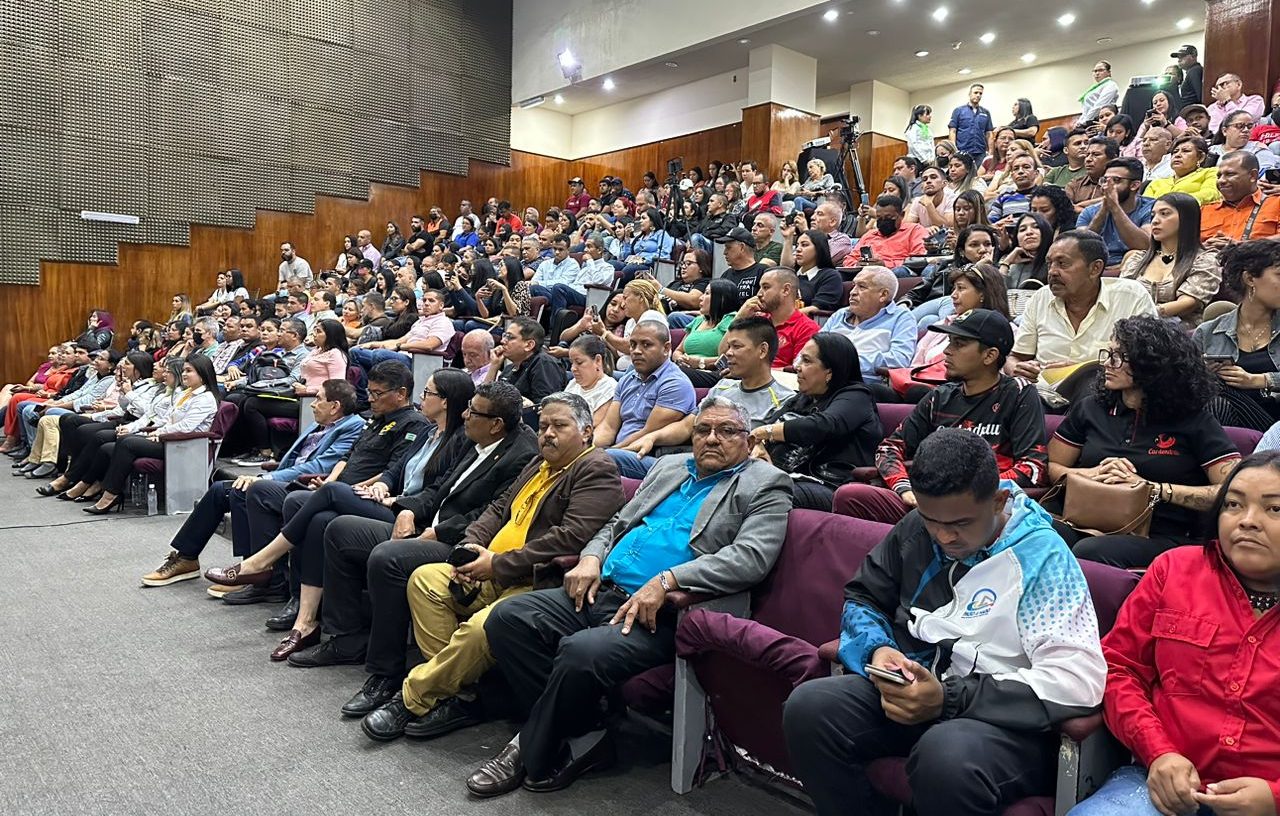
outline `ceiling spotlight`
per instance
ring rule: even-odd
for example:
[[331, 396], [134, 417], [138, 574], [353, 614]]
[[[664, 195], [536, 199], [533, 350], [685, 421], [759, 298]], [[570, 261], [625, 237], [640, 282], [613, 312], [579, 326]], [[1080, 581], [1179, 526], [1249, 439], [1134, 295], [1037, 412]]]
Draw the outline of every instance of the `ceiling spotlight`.
[[553, 102], [557, 105], [563, 105], [565, 101], [564, 97], [560, 94], [556, 94], [553, 98]]
[[1037, 57], [1034, 53], [1026, 53], [1021, 56], [1021, 60], [1025, 63], [1030, 63], [1035, 61]]
[[1096, 42], [1100, 45], [1108, 45], [1113, 42], [1113, 38], [1104, 36], [1105, 37], [1098, 38]]
[[615, 84], [611, 77], [607, 77], [602, 81], [602, 86], [603, 90], [607, 91], [611, 91], [615, 89]]
[[993, 32], [987, 32], [980, 35], [979, 39], [983, 44], [988, 45], [992, 43], [996, 38], [996, 34]]
[[1073, 13], [1064, 13], [1057, 18], [1057, 21], [1060, 26], [1067, 27], [1075, 23], [1076, 17]]
[[933, 11], [931, 15], [935, 21], [942, 22], [946, 19], [949, 13], [947, 7], [941, 6]]
[[879, 36], [880, 32], [881, 31], [873, 29], [867, 31], [866, 34], [873, 37]]
[[957, 41], [952, 43], [952, 50], [960, 50], [963, 44], [963, 41]]
[[678, 63], [674, 61], [668, 61], [664, 63], [665, 67], [671, 69], [675, 69], [679, 67]]
[[739, 44], [742, 45], [750, 44], [751, 40], [748, 38], [740, 38], [738, 41]]
[[913, 53], [915, 56], [920, 58], [927, 57], [931, 53], [927, 50], [919, 50]]
[[578, 64], [577, 63], [576, 59], [569, 49], [566, 49], [558, 54], [558, 60], [561, 66], [565, 68], [570, 68]]
[[1142, 0], [1143, 4], [1147, 5], [1151, 5], [1156, 1], [1154, 0]]
[[958, 74], [963, 75], [968, 75], [972, 73], [972, 69], [968, 67], [965, 67], [958, 70]]
[[570, 50], [566, 48], [557, 55], [557, 58], [563, 75], [566, 80], [571, 83], [577, 82], [582, 79], [582, 65], [573, 54]]
[[1187, 16], [1176, 21], [1175, 25], [1178, 30], [1183, 31], [1190, 29], [1194, 25], [1194, 21]]
[[838, 10], [834, 9], [830, 9], [823, 13], [823, 19], [829, 22], [834, 22], [839, 19], [840, 14]]

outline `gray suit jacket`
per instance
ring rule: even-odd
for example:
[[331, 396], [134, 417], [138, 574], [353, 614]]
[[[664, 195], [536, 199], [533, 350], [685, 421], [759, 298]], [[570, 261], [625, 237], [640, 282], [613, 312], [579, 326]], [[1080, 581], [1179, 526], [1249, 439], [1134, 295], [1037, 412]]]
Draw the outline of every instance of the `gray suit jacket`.
[[[671, 569], [681, 590], [721, 595], [742, 591], [760, 582], [770, 571], [782, 547], [792, 503], [792, 481], [788, 475], [761, 460], [749, 459], [741, 471], [713, 487], [695, 517], [690, 543], [696, 558]], [[588, 543], [581, 555], [596, 555], [603, 564], [613, 546], [690, 477], [687, 464], [692, 459], [691, 455], [660, 457], [634, 495]]]

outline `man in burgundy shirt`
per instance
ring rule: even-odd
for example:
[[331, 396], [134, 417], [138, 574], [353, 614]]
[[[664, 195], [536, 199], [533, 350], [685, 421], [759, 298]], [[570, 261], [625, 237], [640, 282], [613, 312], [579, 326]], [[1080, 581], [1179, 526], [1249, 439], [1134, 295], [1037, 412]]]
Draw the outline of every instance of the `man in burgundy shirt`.
[[773, 368], [784, 368], [791, 365], [801, 349], [820, 329], [819, 325], [808, 316], [797, 310], [795, 305], [799, 295], [799, 282], [795, 272], [787, 268], [773, 268], [760, 275], [757, 294], [747, 300], [739, 310], [738, 317], [766, 316], [771, 320], [778, 334], [778, 351], [772, 363]]
[[570, 189], [570, 195], [566, 201], [564, 209], [568, 210], [573, 213], [575, 217], [580, 216], [582, 212], [586, 210], [591, 199], [590, 195], [586, 193], [583, 180], [579, 177], [573, 177], [568, 182]]
[[[848, 267], [870, 265], [880, 265], [890, 268], [898, 278], [909, 277], [913, 273], [903, 265], [908, 257], [926, 254], [924, 241], [929, 231], [917, 223], [903, 224], [904, 206], [902, 201], [897, 195], [882, 195], [875, 201], [876, 229], [865, 233], [841, 265]], [[870, 251], [870, 257], [864, 257], [863, 248]]]

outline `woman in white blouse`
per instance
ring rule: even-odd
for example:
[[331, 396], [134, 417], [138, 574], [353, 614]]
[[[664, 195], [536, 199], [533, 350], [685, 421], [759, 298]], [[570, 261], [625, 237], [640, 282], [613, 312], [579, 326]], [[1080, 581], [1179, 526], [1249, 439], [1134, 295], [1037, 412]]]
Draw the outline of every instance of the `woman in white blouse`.
[[578, 337], [570, 346], [568, 352], [572, 377], [565, 390], [582, 397], [592, 410], [595, 424], [599, 425], [616, 393], [617, 381], [611, 375], [611, 365], [612, 353], [603, 339], [595, 334], [587, 333]]
[[83, 508], [85, 512], [96, 515], [104, 514], [123, 505], [123, 490], [137, 458], [164, 458], [164, 448], [160, 440], [161, 435], [209, 431], [218, 410], [220, 400], [212, 361], [207, 356], [197, 355], [183, 361], [181, 372], [181, 388], [174, 390], [171, 404], [161, 421], [159, 414], [161, 399], [155, 400], [151, 411], [141, 420], [118, 427], [118, 441], [99, 448], [91, 477], [101, 489], [97, 504]]

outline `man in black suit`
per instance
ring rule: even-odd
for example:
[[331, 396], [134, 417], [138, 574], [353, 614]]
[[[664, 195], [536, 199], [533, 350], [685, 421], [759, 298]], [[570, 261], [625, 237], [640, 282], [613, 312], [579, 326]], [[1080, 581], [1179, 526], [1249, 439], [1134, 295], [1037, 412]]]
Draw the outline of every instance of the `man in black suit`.
[[[371, 675], [363, 690], [342, 711], [350, 716], [362, 716], [388, 700], [399, 688], [405, 672], [405, 640], [411, 619], [405, 592], [410, 574], [422, 564], [443, 562], [469, 526], [495, 496], [501, 495], [530, 460], [539, 454], [536, 435], [521, 422], [522, 396], [510, 383], [500, 382], [479, 385], [464, 415], [464, 432], [474, 446], [448, 473], [418, 494], [397, 500], [395, 523], [347, 515], [334, 520], [325, 531], [325, 600], [322, 612], [323, 630], [332, 636], [317, 648], [290, 656], [289, 664], [303, 668], [364, 662]], [[360, 599], [367, 579], [371, 616]]]

